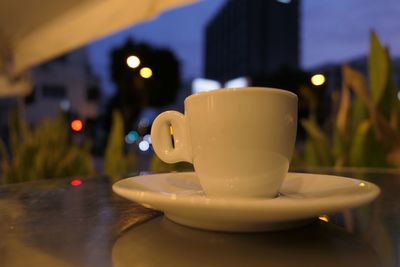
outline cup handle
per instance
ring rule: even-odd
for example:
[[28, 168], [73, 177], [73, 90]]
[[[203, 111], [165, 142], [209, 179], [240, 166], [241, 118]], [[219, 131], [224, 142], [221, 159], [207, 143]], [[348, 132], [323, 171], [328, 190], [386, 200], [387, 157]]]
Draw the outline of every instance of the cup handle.
[[[187, 137], [187, 133], [186, 120], [185, 116], [181, 113], [174, 111], [166, 111], [157, 116], [153, 123], [151, 130], [151, 138], [153, 147], [155, 152], [159, 158], [165, 162], [170, 163], [174, 163], [184, 161], [192, 163], [191, 148], [190, 143]], [[172, 139], [170, 131], [170, 127], [172, 127], [174, 144], [172, 143]]]

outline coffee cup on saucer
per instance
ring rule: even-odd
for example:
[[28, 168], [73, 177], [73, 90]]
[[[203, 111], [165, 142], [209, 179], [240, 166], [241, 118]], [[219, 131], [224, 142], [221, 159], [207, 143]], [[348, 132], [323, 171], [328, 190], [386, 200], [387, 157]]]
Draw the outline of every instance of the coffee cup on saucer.
[[174, 111], [167, 111], [160, 114], [153, 123], [151, 131], [152, 144], [156, 154], [162, 160], [168, 163], [183, 161], [193, 163], [195, 172], [206, 195], [214, 197], [255, 198], [272, 198], [276, 197], [288, 170], [295, 143], [297, 126], [297, 95], [288, 91], [274, 88], [252, 87], [222, 89], [194, 94], [186, 98], [184, 103], [185, 109], [184, 114]]

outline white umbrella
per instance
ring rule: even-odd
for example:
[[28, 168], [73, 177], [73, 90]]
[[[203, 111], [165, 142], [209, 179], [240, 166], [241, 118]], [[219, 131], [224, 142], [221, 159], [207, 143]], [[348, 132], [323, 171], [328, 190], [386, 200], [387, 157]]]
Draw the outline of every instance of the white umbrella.
[[32, 66], [79, 47], [89, 42], [139, 22], [153, 18], [162, 11], [196, 1], [194, 0], [62, 0], [37, 0], [33, 1], [9, 0], [0, 0], [0, 96], [11, 95], [25, 95], [31, 90], [23, 87], [29, 84], [26, 79], [15, 80], [16, 76]]

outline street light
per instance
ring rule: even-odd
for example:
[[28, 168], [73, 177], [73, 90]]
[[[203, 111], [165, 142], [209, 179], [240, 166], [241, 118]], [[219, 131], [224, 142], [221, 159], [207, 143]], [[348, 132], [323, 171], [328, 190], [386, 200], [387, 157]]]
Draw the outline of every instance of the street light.
[[316, 86], [320, 86], [324, 84], [326, 80], [325, 76], [322, 74], [316, 74], [311, 77], [311, 83]]
[[140, 59], [136, 56], [132, 55], [130, 56], [126, 59], [126, 61], [127, 65], [131, 68], [137, 68], [140, 64]]
[[140, 69], [140, 75], [141, 77], [146, 79], [150, 78], [153, 74], [151, 69], [147, 67], [144, 67]]
[[70, 125], [71, 129], [75, 132], [79, 132], [82, 131], [83, 127], [83, 123], [82, 120], [76, 119], [72, 121], [71, 121]]

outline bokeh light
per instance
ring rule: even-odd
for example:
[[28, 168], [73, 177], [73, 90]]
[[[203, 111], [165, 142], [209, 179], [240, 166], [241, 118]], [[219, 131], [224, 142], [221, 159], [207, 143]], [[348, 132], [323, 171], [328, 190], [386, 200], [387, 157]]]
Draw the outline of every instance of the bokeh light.
[[78, 179], [74, 179], [70, 181], [70, 185], [72, 186], [76, 186], [74, 187], [82, 185], [83, 181], [82, 183], [82, 180]]
[[71, 120], [70, 126], [72, 130], [76, 132], [80, 132], [83, 128], [83, 124], [82, 120], [77, 119], [72, 121]]
[[127, 65], [131, 68], [137, 68], [140, 64], [140, 60], [137, 56], [131, 55], [133, 56], [129, 56], [126, 61]]
[[151, 144], [151, 135], [150, 134], [146, 134], [143, 138], [143, 140], [149, 142], [147, 143]]
[[153, 74], [152, 70], [151, 69], [147, 67], [144, 67], [140, 69], [140, 76], [146, 79], [150, 78]]
[[125, 142], [129, 144], [131, 144], [135, 142], [139, 137], [139, 134], [135, 131], [130, 131], [125, 137]]
[[278, 0], [276, 1], [284, 4], [290, 4], [291, 2], [291, 0]]
[[329, 217], [326, 215], [321, 215], [320, 217], [319, 215], [319, 220], [327, 222], [329, 222]]
[[139, 145], [139, 149], [144, 152], [148, 150], [150, 148], [150, 144], [146, 141], [144, 140], [140, 142]]
[[326, 80], [325, 76], [322, 74], [316, 74], [312, 76], [311, 79], [312, 84], [316, 86], [320, 86], [324, 84]]

